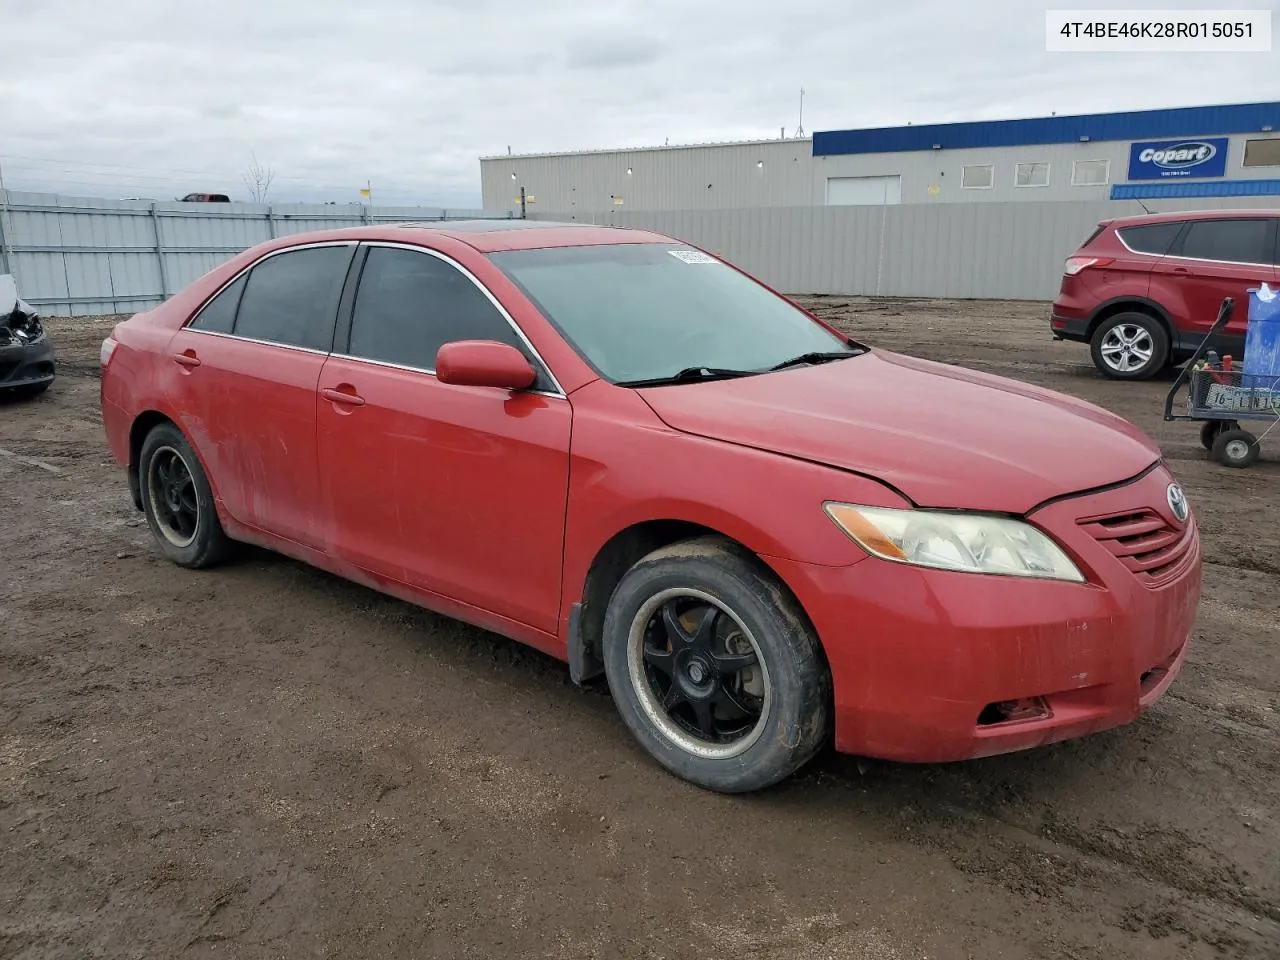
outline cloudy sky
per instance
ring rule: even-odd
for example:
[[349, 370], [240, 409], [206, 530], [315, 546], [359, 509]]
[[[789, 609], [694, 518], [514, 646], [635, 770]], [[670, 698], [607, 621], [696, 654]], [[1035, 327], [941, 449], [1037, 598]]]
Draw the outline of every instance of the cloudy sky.
[[796, 131], [800, 88], [805, 88], [804, 131], [1280, 99], [1280, 54], [1046, 54], [1044, 8], [1278, 8], [1278, 0], [1226, 3], [987, 0], [365, 0], [225, 0], [201, 6], [189, 0], [0, 0], [0, 165], [11, 190], [55, 191], [80, 195], [171, 199], [193, 189], [217, 191], [248, 199], [242, 176], [253, 156], [275, 170], [270, 199], [354, 202], [367, 179], [379, 204], [479, 205], [479, 156], [527, 152], [775, 137]]

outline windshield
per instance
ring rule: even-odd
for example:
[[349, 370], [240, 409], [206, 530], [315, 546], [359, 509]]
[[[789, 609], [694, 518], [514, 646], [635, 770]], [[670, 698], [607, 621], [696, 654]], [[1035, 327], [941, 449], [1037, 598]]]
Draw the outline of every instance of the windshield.
[[541, 311], [603, 377], [614, 382], [642, 381], [670, 377], [694, 367], [760, 372], [807, 353], [860, 352], [789, 302], [725, 264], [680, 244], [643, 243], [582, 246], [499, 252], [489, 256], [537, 305]]

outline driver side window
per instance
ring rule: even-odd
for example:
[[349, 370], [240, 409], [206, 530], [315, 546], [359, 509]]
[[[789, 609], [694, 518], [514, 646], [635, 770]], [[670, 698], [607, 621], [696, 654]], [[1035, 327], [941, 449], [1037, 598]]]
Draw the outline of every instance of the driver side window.
[[427, 253], [401, 248], [375, 246], [370, 249], [361, 274], [353, 311], [347, 356], [382, 361], [434, 372], [437, 352], [443, 344], [458, 340], [495, 340], [518, 348], [539, 371], [538, 389], [546, 389], [546, 375], [516, 332], [476, 283], [451, 264]]

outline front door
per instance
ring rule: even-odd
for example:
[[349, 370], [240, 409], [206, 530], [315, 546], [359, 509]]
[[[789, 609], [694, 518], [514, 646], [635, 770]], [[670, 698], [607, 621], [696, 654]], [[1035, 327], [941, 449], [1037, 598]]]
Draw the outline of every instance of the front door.
[[232, 518], [279, 537], [314, 547], [322, 545], [324, 528], [317, 463], [315, 394], [320, 373], [331, 345], [340, 294], [355, 245], [350, 243], [302, 248], [270, 255], [217, 294], [169, 343], [169, 357], [179, 371], [175, 408], [184, 411], [183, 429], [207, 467], [217, 494]]
[[1191, 220], [1169, 255], [1161, 259], [1154, 269], [1152, 291], [1154, 296], [1158, 286], [1164, 289], [1158, 298], [1175, 316], [1184, 318], [1185, 348], [1195, 348], [1214, 324], [1224, 297], [1234, 298], [1233, 313], [1215, 346], [1220, 350], [1234, 351], [1239, 362], [1247, 321], [1250, 289], [1276, 280], [1276, 271], [1271, 254], [1275, 243], [1275, 219], [1262, 217]]
[[[346, 344], [339, 343], [323, 367], [318, 392], [318, 442], [322, 484], [329, 517], [329, 550], [341, 559], [376, 574], [480, 608], [549, 633], [557, 632], [572, 410], [505, 317], [476, 282], [445, 258], [414, 248], [371, 245], [361, 273]], [[443, 384], [433, 375], [437, 350], [446, 341], [494, 339], [519, 347], [541, 372], [532, 392]]]

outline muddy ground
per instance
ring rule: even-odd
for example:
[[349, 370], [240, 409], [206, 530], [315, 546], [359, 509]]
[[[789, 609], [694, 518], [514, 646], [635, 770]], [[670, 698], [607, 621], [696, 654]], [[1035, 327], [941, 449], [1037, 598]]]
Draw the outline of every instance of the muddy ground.
[[432, 615], [279, 557], [254, 551], [217, 572], [189, 573], [159, 560], [106, 451], [97, 411], [97, 348], [109, 325], [84, 319], [49, 321], [63, 368], [55, 387], [38, 401], [0, 406], [0, 608], [0, 958], [100, 957], [855, 958], [865, 960], [1037, 958], [1280, 958], [1280, 430], [1252, 470], [1230, 471], [1207, 461], [1193, 425], [1161, 422], [1163, 383], [1111, 384], [1093, 373], [1085, 348], [1049, 340], [1045, 304], [823, 300], [813, 301], [850, 330], [877, 344], [1032, 381], [1097, 401], [1133, 419], [1157, 437], [1199, 512], [1206, 545], [1205, 597], [1187, 668], [1169, 694], [1133, 726], [1072, 743], [964, 764], [913, 767], [826, 755], [794, 780], [762, 795], [732, 798], [706, 793], [664, 774], [629, 738], [604, 691], [575, 689], [564, 666], [524, 647]]

